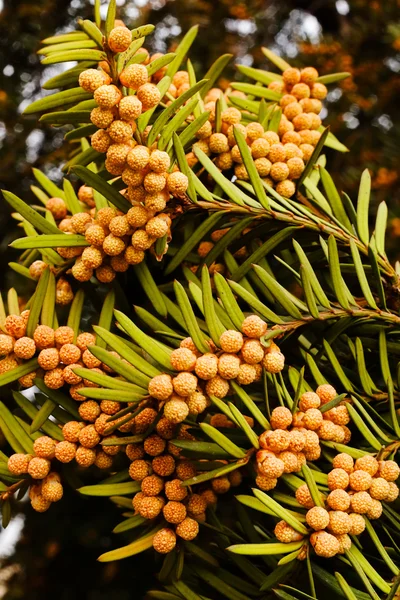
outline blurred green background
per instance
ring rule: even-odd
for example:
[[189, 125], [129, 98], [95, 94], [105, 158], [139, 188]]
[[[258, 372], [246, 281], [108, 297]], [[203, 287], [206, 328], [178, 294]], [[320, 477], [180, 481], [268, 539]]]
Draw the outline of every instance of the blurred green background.
[[[375, 206], [383, 199], [388, 203], [390, 219], [388, 244], [393, 259], [397, 258], [400, 232], [399, 150], [400, 116], [400, 0], [138, 0], [118, 0], [119, 16], [129, 27], [151, 22], [158, 27], [149, 40], [148, 49], [153, 52], [173, 50], [178, 39], [194, 24], [200, 24], [200, 31], [191, 53], [191, 58], [198, 76], [202, 75], [221, 53], [231, 52], [239, 63], [264, 68], [270, 68], [260, 49], [263, 45], [271, 48], [296, 66], [315, 65], [322, 74], [337, 71], [350, 71], [352, 76], [335, 87], [331, 85], [323, 120], [351, 151], [347, 154], [331, 154], [329, 168], [338, 187], [356, 199], [358, 181], [362, 170], [368, 166], [372, 174]], [[43, 516], [29, 509], [5, 531], [0, 531], [0, 600], [22, 599], [31, 600], [48, 598], [94, 600], [125, 600], [142, 598], [154, 568], [147, 556], [101, 566], [95, 559], [102, 552], [130, 540], [108, 534], [119, 520], [119, 511], [102, 499], [86, 500], [69, 491], [64, 500]], [[34, 117], [22, 117], [21, 112], [26, 105], [41, 94], [40, 85], [56, 73], [56, 67], [42, 67], [36, 52], [43, 37], [73, 29], [76, 18], [91, 18], [93, 8], [91, 0], [0, 0], [0, 53], [2, 57], [0, 87], [0, 173], [1, 187], [12, 191], [27, 200], [31, 200], [32, 166], [39, 167], [56, 182], [61, 178], [61, 166], [65, 156], [62, 130], [43, 127]], [[5, 271], [7, 263], [14, 257], [6, 247], [16, 232], [8, 207], [0, 199], [0, 262], [2, 290], [14, 285], [19, 289], [22, 284], [15, 273]], [[233, 64], [226, 74], [226, 82], [235, 74]]]

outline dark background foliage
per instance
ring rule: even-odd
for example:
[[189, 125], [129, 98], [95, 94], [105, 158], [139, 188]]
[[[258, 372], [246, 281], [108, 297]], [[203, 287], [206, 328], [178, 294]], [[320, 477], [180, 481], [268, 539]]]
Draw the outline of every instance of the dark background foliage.
[[[230, 52], [243, 64], [270, 68], [260, 50], [262, 45], [271, 47], [296, 66], [314, 65], [323, 73], [349, 70], [353, 75], [330, 92], [327, 103], [328, 113], [325, 119], [333, 131], [352, 151], [348, 154], [330, 156], [330, 170], [339, 188], [344, 189], [355, 200], [360, 172], [367, 166], [372, 172], [375, 206], [383, 199], [388, 203], [391, 222], [391, 249], [393, 257], [398, 255], [397, 242], [400, 231], [399, 157], [400, 107], [398, 100], [400, 88], [400, 35], [399, 0], [216, 0], [119, 0], [119, 15], [128, 26], [151, 22], [159, 27], [149, 40], [151, 51], [173, 50], [177, 39], [194, 24], [200, 24], [200, 32], [191, 53], [196, 72], [201, 75], [220, 54]], [[108, 534], [119, 520], [119, 511], [107, 501], [85, 499], [68, 491], [63, 502], [53, 507], [44, 517], [28, 509], [20, 539], [13, 555], [0, 560], [0, 598], [33, 600], [51, 598], [93, 600], [124, 600], [142, 598], [154, 567], [145, 557], [104, 565], [94, 561], [99, 554], [126, 539]], [[93, 7], [88, 0], [0, 0], [0, 46], [2, 76], [0, 82], [0, 171], [1, 187], [12, 191], [27, 200], [33, 199], [29, 188], [33, 181], [30, 167], [37, 166], [56, 181], [61, 177], [60, 165], [66, 156], [62, 130], [45, 128], [33, 117], [20, 116], [24, 106], [40, 95], [40, 85], [55, 73], [55, 67], [42, 68], [37, 52], [40, 40], [54, 33], [71, 30], [77, 17], [90, 18]], [[0, 219], [0, 264], [3, 291], [14, 284], [21, 291], [22, 281], [13, 273], [3, 273], [13, 255], [6, 249], [10, 239], [16, 235], [8, 207], [1, 202]], [[3, 531], [0, 535], [0, 548], [5, 540]], [[226, 73], [227, 81], [233, 74], [233, 68]]]

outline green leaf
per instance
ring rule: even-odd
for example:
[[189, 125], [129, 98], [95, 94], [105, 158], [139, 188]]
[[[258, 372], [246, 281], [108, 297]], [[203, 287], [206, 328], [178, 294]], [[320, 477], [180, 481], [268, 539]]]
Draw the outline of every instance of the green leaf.
[[[396, 576], [392, 582], [391, 591], [388, 595], [387, 594], [386, 600], [395, 600], [398, 595], [400, 584], [400, 577], [398, 574], [397, 578]], [[391, 540], [393, 541], [391, 536], [388, 534]], [[385, 530], [387, 532], [386, 527]]]
[[321, 177], [321, 181], [325, 191], [325, 194], [329, 201], [333, 211], [333, 213], [338, 220], [344, 225], [347, 230], [352, 231], [351, 223], [348, 217], [344, 207], [343, 203], [330, 174], [328, 172], [324, 167], [320, 166], [319, 170]]
[[[319, 566], [316, 562], [312, 562], [312, 569], [314, 574], [320, 581], [323, 585], [327, 587], [329, 591], [333, 592], [335, 594], [335, 598], [341, 594], [341, 589], [337, 582], [335, 578], [331, 573]], [[352, 588], [353, 592], [356, 593], [358, 600], [371, 600], [371, 596], [368, 594], [358, 590]]]
[[368, 255], [372, 269], [374, 281], [377, 287], [377, 293], [379, 297], [379, 300], [384, 310], [387, 310], [386, 301], [386, 296], [383, 288], [382, 277], [378, 263], [377, 256], [371, 244], [368, 247]]
[[[289, 554], [288, 554], [281, 558], [277, 564], [280, 566], [287, 564], [295, 560], [299, 555], [302, 550], [302, 546], [299, 549]], [[291, 599], [295, 600], [296, 599], [285, 592], [281, 591], [278, 590], [280, 594], [277, 594], [277, 590], [273, 590], [275, 594], [279, 597], [286, 598], [287, 600]]]
[[[16, 288], [10, 288], [7, 293], [8, 314], [19, 315], [20, 315], [19, 302], [18, 295], [15, 289]], [[5, 322], [5, 317], [4, 320]]]
[[[5, 439], [15, 453], [21, 453], [25, 454], [26, 450], [25, 449], [13, 432], [8, 426], [4, 420], [0, 415], [1, 428]], [[1, 478], [8, 482], [14, 482], [14, 481], [6, 466], [7, 472]], [[7, 476], [10, 475], [10, 478]]]
[[116, 9], [117, 3], [116, 5], [116, 0], [110, 0], [108, 7], [105, 24], [105, 34], [107, 38], [110, 34], [111, 30], [115, 27]]
[[347, 72], [337, 72], [339, 73], [334, 73], [321, 76], [318, 77], [316, 81], [320, 83], [322, 83], [326, 85], [331, 83], [335, 83], [351, 76], [351, 73]]
[[94, 134], [97, 130], [96, 126], [92, 124], [87, 124], [73, 129], [69, 131], [64, 135], [64, 139], [67, 141], [81, 140], [81, 138], [85, 138]]
[[67, 322], [67, 325], [73, 329], [75, 335], [74, 340], [74, 344], [76, 341], [76, 339], [79, 333], [79, 329], [85, 297], [84, 293], [82, 289], [80, 289], [76, 293], [71, 305]]
[[208, 92], [215, 84], [225, 68], [232, 58], [232, 54], [223, 54], [217, 58], [208, 70], [204, 77], [207, 81], [206, 85], [202, 89], [200, 93], [201, 97], [204, 99]]
[[254, 448], [259, 449], [259, 445], [258, 436], [252, 429], [242, 414], [236, 406], [230, 402], [227, 402], [233, 416], [239, 427], [245, 434]]
[[218, 444], [209, 442], [203, 442], [184, 440], [172, 439], [171, 443], [184, 451], [182, 454], [185, 456], [189, 455], [190, 456], [194, 455], [202, 459], [206, 458], [219, 459], [223, 459], [225, 460], [231, 458], [229, 454], [221, 448]]
[[150, 598], [154, 598], [158, 600], [182, 600], [182, 595], [177, 595], [172, 593], [156, 590], [151, 590], [147, 592], [147, 596]]
[[113, 529], [113, 533], [122, 533], [140, 526], [148, 522], [148, 520], [144, 518], [139, 515], [136, 515], [127, 519], [126, 519], [120, 523]]
[[389, 425], [388, 424], [369, 404], [363, 397], [356, 393], [351, 396], [355, 408], [359, 412], [361, 416], [364, 420], [365, 424], [370, 426], [377, 436], [384, 442], [388, 444], [392, 443], [393, 438], [388, 436], [381, 428], [377, 423], [381, 422], [385, 428]]
[[7, 264], [10, 268], [19, 274], [31, 280], [36, 281], [30, 274], [29, 269], [18, 263], [12, 262], [11, 262]]
[[9, 371], [0, 374], [0, 387], [6, 385], [15, 381], [21, 377], [30, 373], [38, 368], [38, 363], [36, 358], [33, 358], [21, 365]]
[[[115, 305], [115, 290], [112, 289], [107, 295], [103, 303], [102, 309], [100, 315], [98, 326], [108, 331], [110, 330], [112, 324], [113, 318], [113, 313]], [[106, 348], [106, 342], [98, 335], [96, 335], [96, 345], [100, 347]]]
[[205, 318], [209, 333], [215, 345], [219, 348], [219, 342], [221, 334], [225, 331], [225, 329], [218, 318], [215, 311], [209, 272], [207, 266], [204, 265], [201, 272], [202, 289], [204, 309]]
[[[166, 108], [161, 113], [154, 123], [147, 139], [147, 146], [151, 146], [164, 128], [172, 115], [204, 86], [206, 80], [201, 80], [180, 96]], [[170, 67], [174, 64], [175, 60], [168, 66]], [[168, 69], [167, 74], [168, 76]]]
[[215, 103], [215, 132], [219, 133], [221, 132], [222, 122], [221, 111], [222, 113], [221, 103], [220, 98], [218, 98]]
[[282, 582], [287, 580], [289, 576], [296, 567], [295, 563], [292, 561], [290, 563], [276, 567], [264, 580], [260, 588], [260, 591], [266, 591], [271, 589], [274, 585], [278, 584], [283, 585]]
[[268, 123], [271, 117], [273, 112], [276, 105], [275, 103], [267, 103], [264, 98], [260, 101], [259, 108], [258, 117], [259, 121], [265, 130], [268, 130]]
[[178, 305], [182, 313], [184, 321], [190, 336], [199, 351], [203, 353], [206, 353], [210, 351], [210, 347], [208, 343], [207, 339], [201, 331], [192, 308], [186, 292], [182, 285], [175, 279], [174, 285], [174, 289]]
[[294, 232], [298, 231], [298, 226], [289, 226], [273, 234], [270, 238], [260, 246], [244, 261], [238, 269], [231, 274], [231, 279], [237, 282], [245, 276], [254, 264], [256, 264], [263, 258], [269, 254], [278, 246], [289, 237], [293, 237]]
[[[139, 371], [144, 374], [149, 378], [153, 377], [160, 374], [159, 370], [132, 349], [117, 336], [99, 326], [93, 326], [95, 333], [102, 339], [115, 351], [132, 365]], [[144, 338], [138, 337], [141, 341], [140, 346], [146, 351], [152, 353], [154, 347], [149, 348], [146, 344], [147, 342], [147, 337], [143, 333]]]
[[192, 139], [195, 134], [209, 118], [211, 112], [203, 112], [200, 116], [195, 119], [180, 133], [179, 138], [183, 147], [185, 147]]
[[41, 235], [33, 236], [28, 236], [24, 238], [17, 239], [9, 245], [15, 248], [20, 249], [43, 248], [70, 247], [80, 246], [81, 247], [91, 245], [86, 241], [85, 237], [77, 234], [58, 233], [58, 234]]
[[65, 201], [71, 213], [74, 214], [81, 212], [81, 207], [77, 196], [71, 183], [68, 179], [64, 179], [63, 182]]
[[150, 76], [167, 65], [170, 64], [175, 57], [175, 53], [170, 52], [172, 53], [165, 54], [162, 56], [153, 61], [147, 65], [146, 66], [148, 73], [149, 77]]
[[276, 67], [282, 71], [284, 71], [289, 68], [291, 67], [291, 65], [285, 61], [279, 56], [266, 47], [262, 47], [261, 49], [264, 56], [273, 63]]
[[233, 463], [219, 467], [216, 469], [204, 472], [189, 479], [183, 481], [182, 484], [185, 487], [191, 486], [211, 480], [218, 477], [221, 477], [247, 464], [247, 460], [242, 462], [238, 461], [238, 462]]
[[334, 370], [342, 385], [347, 392], [351, 392], [354, 389], [352, 384], [345, 374], [343, 369], [340, 364], [340, 363], [332, 349], [327, 340], [324, 339], [323, 342], [324, 349], [327, 356], [331, 363]]
[[266, 71], [243, 65], [236, 65], [237, 70], [244, 75], [258, 82], [268, 86], [272, 81], [284, 81], [281, 75], [271, 72]]
[[389, 555], [382, 543], [374, 528], [367, 517], [364, 517], [367, 531], [371, 538], [378, 552], [387, 566], [392, 572], [395, 576], [399, 576], [399, 569], [392, 560]]
[[[180, 140], [176, 133], [174, 131], [173, 136], [173, 146], [178, 163], [180, 169], [183, 174], [187, 176], [188, 180], [188, 185], [187, 194], [193, 202], [197, 203], [197, 198], [195, 182], [196, 177], [192, 170], [189, 167], [185, 154], [184, 149]], [[189, 106], [191, 101], [189, 101], [188, 106]]]
[[[41, 325], [46, 325], [53, 328], [54, 322], [56, 315], [55, 309], [56, 299], [56, 282], [54, 273], [50, 272], [48, 277], [48, 281], [44, 299], [42, 303], [41, 316], [40, 321]], [[30, 309], [32, 312], [32, 305]]]
[[282, 115], [282, 110], [280, 109], [276, 109], [278, 110], [275, 110], [269, 123], [268, 129], [277, 133], [278, 131]]
[[152, 547], [153, 541], [154, 536], [161, 527], [161, 525], [159, 525], [145, 536], [136, 540], [128, 545], [105, 553], [98, 557], [98, 562], [108, 562], [118, 560], [132, 556], [140, 553]]
[[204, 259], [205, 264], [209, 266], [223, 253], [225, 249], [229, 247], [232, 242], [239, 238], [244, 230], [249, 224], [253, 222], [254, 217], [249, 217], [245, 218], [240, 218], [225, 234], [214, 246]]
[[168, 265], [165, 271], [165, 275], [168, 275], [172, 272], [184, 261], [186, 257], [198, 244], [207, 234], [211, 230], [216, 226], [218, 222], [222, 217], [222, 213], [214, 212], [206, 219], [202, 223], [196, 230], [193, 235], [188, 238], [180, 248]]
[[246, 111], [254, 115], [258, 115], [259, 113], [261, 102], [257, 101], [250, 100], [249, 98], [242, 98], [233, 95], [229, 95], [228, 98], [230, 104], [240, 109], [241, 110]]
[[134, 270], [145, 293], [152, 304], [153, 307], [159, 315], [165, 318], [167, 317], [168, 313], [164, 300], [152, 275], [146, 263], [144, 261], [136, 266], [135, 264]]
[[255, 296], [242, 286], [239, 283], [229, 280], [228, 283], [232, 290], [249, 305], [252, 309], [260, 314], [266, 320], [275, 324], [279, 324], [284, 322], [281, 317], [277, 315], [259, 300]]
[[[258, 265], [253, 265], [253, 268], [260, 279], [267, 287], [281, 305], [287, 312], [291, 316], [295, 319], [302, 319], [302, 315], [301, 313], [293, 301], [294, 297], [290, 295], [286, 289], [280, 284], [266, 271]], [[307, 309], [306, 305], [303, 306]]]
[[87, 62], [81, 62], [77, 65], [49, 79], [42, 85], [43, 89], [47, 90], [51, 90], [69, 86], [75, 86], [78, 82], [80, 73], [86, 69], [96, 64], [88, 60]]
[[69, 89], [46, 96], [30, 104], [23, 112], [23, 114], [31, 114], [69, 105], [77, 103], [92, 98], [92, 94], [79, 87]]
[[359, 430], [361, 434], [367, 442], [373, 448], [377, 451], [381, 450], [382, 445], [379, 441], [371, 431], [365, 424], [363, 420], [358, 413], [354, 407], [348, 402], [347, 407], [348, 411], [353, 422]]
[[123, 329], [141, 348], [147, 352], [161, 365], [168, 370], [172, 370], [172, 366], [170, 362], [170, 351], [166, 350], [165, 346], [162, 347], [149, 336], [144, 333], [127, 317], [120, 311], [115, 310], [114, 312], [117, 320]]
[[31, 190], [45, 207], [49, 199], [49, 196], [40, 188], [34, 185], [33, 185], [29, 187]]
[[127, 381], [124, 381], [92, 370], [84, 367], [74, 367], [74, 373], [87, 380], [97, 384], [103, 388], [119, 390], [134, 393], [141, 393], [142, 389], [134, 384]]
[[139, 38], [144, 37], [151, 34], [155, 29], [155, 26], [151, 24], [146, 24], [133, 29], [132, 30], [131, 32], [133, 41]]
[[342, 402], [344, 398], [345, 398], [347, 394], [346, 393], [342, 393], [330, 401], [322, 405], [319, 409], [322, 413], [324, 413], [330, 410]]
[[257, 422], [262, 426], [264, 430], [270, 429], [270, 425], [268, 421], [264, 415], [260, 410], [256, 404], [243, 388], [233, 380], [230, 384], [233, 390], [249, 411]]
[[83, 20], [78, 20], [79, 25], [83, 30], [91, 39], [95, 41], [98, 47], [102, 49], [103, 47], [103, 35], [100, 30], [98, 25], [87, 19]]
[[330, 303], [316, 275], [306, 254], [298, 242], [294, 238], [293, 245], [301, 265], [304, 269], [311, 284], [311, 286], [318, 301], [323, 307], [330, 309]]
[[61, 52], [69, 50], [84, 49], [96, 48], [97, 44], [91, 39], [87, 39], [78, 41], [78, 40], [55, 44], [51, 45], [47, 45], [46, 47], [39, 49], [38, 53], [39, 55], [48, 56], [56, 52]]
[[244, 458], [246, 455], [244, 451], [235, 444], [226, 436], [212, 426], [204, 422], [200, 424], [200, 427], [205, 434], [209, 437], [224, 450], [231, 456], [240, 459]]
[[42, 44], [53, 44], [62, 43], [70, 41], [82, 41], [87, 40], [87, 35], [83, 32], [76, 31], [72, 31], [64, 34], [56, 35], [47, 38], [41, 41]]
[[0, 401], [0, 422], [5, 425], [7, 429], [12, 435], [13, 438], [18, 442], [18, 446], [22, 448], [24, 453], [33, 454], [33, 442], [29, 435], [28, 435], [15, 417], [5, 405], [4, 403]]
[[218, 410], [218, 411], [222, 413], [230, 420], [236, 425], [238, 425], [238, 424], [232, 412], [224, 400], [211, 395], [210, 399], [215, 406]]
[[218, 295], [222, 302], [223, 306], [232, 322], [238, 331], [240, 331], [245, 317], [238, 304], [225, 278], [220, 273], [214, 273], [214, 281]]
[[10, 522], [12, 515], [11, 507], [11, 503], [9, 498], [5, 499], [3, 499], [1, 505], [2, 525], [3, 529], [6, 529]]
[[378, 208], [375, 225], [375, 240], [377, 251], [380, 255], [384, 257], [386, 256], [385, 249], [385, 242], [387, 222], [388, 212], [387, 204], [383, 201], [379, 204]]
[[[183, 336], [179, 337], [175, 337], [177, 336], [176, 332], [163, 321], [162, 321], [156, 317], [151, 313], [145, 309], [138, 306], [134, 306], [135, 311], [139, 318], [155, 332], [162, 332], [171, 340], [172, 336], [178, 339], [183, 339]], [[165, 301], [165, 297], [163, 294], [163, 298]], [[179, 345], [178, 341], [176, 345]]]
[[183, 598], [186, 600], [200, 600], [203, 598], [191, 590], [182, 580], [177, 578], [177, 580], [173, 579], [172, 586], [167, 587], [172, 591], [175, 590], [179, 592], [179, 598]]
[[[390, 376], [387, 380], [388, 398], [390, 410], [391, 419], [394, 431], [397, 437], [400, 438], [400, 425], [396, 409], [394, 397], [394, 391], [393, 382]], [[384, 331], [382, 329], [383, 335], [380, 335], [380, 341], [384, 335]]]
[[77, 490], [83, 495], [95, 496], [99, 497], [101, 496], [126, 495], [134, 493], [140, 491], [140, 482], [130, 481], [129, 482], [110, 484], [105, 484], [91, 485], [82, 487]]
[[[194, 153], [202, 165], [210, 175], [215, 183], [221, 188], [234, 203], [243, 206], [245, 203], [243, 196], [247, 197], [228, 179], [224, 176], [206, 154], [202, 150], [197, 147], [194, 147]], [[259, 206], [258, 202], [256, 205]]]
[[186, 105], [176, 112], [175, 116], [173, 117], [163, 130], [158, 141], [158, 148], [163, 151], [167, 146], [171, 139], [173, 135], [193, 112], [195, 108], [199, 101], [198, 98], [194, 97], [189, 100]]
[[179, 69], [185, 57], [193, 42], [197, 35], [198, 29], [197, 25], [190, 28], [183, 38], [178, 46], [175, 51], [176, 55], [174, 59], [169, 65], [166, 74], [167, 76], [172, 78]]
[[[195, 572], [209, 585], [218, 591], [219, 596], [221, 594], [230, 600], [249, 600], [249, 596], [246, 591], [246, 596], [237, 590], [238, 585], [237, 584], [233, 587], [208, 570], [197, 565], [194, 568]], [[200, 596], [194, 595], [192, 596], [184, 596], [189, 600], [200, 600]], [[229, 580], [233, 583], [234, 576], [231, 577], [229, 573]], [[221, 569], [216, 572], [221, 573]], [[243, 585], [245, 582], [242, 582], [242, 587]]]
[[62, 189], [57, 186], [41, 171], [39, 169], [33, 168], [32, 170], [35, 178], [45, 191], [50, 197], [57, 197], [65, 200], [65, 194]]
[[84, 181], [86, 185], [92, 187], [102, 195], [110, 202], [125, 213], [131, 208], [131, 204], [112, 186], [106, 182], [98, 175], [83, 166], [76, 166], [71, 169], [78, 177]]
[[[349, 152], [349, 149], [336, 138], [332, 133], [333, 132], [329, 132], [328, 136], [325, 143], [325, 146], [329, 147], [335, 150], [343, 153], [345, 152]], [[321, 131], [323, 130], [323, 126], [317, 129], [319, 130], [317, 131]]]
[[[138, 385], [146, 390], [149, 380], [149, 378], [141, 373], [129, 364], [126, 364], [122, 359], [115, 356], [103, 348], [95, 346], [90, 346], [89, 348], [92, 353], [97, 358], [121, 375], [131, 383]], [[97, 327], [96, 334], [99, 330]]]
[[34, 227], [45, 234], [58, 234], [59, 230], [56, 226], [49, 222], [30, 206], [24, 202], [14, 194], [5, 190], [1, 190], [5, 199], [12, 207], [16, 211]]
[[[289, 511], [283, 507], [276, 501], [264, 492], [258, 489], [253, 488], [253, 492], [256, 498], [261, 501], [264, 505], [275, 513], [279, 517], [284, 520], [294, 529], [303, 535], [308, 535], [308, 531], [306, 527], [295, 517], [291, 511]], [[297, 550], [294, 547], [291, 551]]]
[[[53, 390], [47, 387], [44, 382], [42, 378], [36, 378], [35, 383], [36, 387], [44, 394], [59, 406], [63, 408], [70, 414], [76, 418], [77, 420], [81, 420], [78, 410], [76, 406], [76, 402], [69, 396], [58, 390]], [[50, 425], [54, 425], [55, 424], [49, 421]]]
[[334, 236], [330, 235], [328, 240], [329, 258], [329, 266], [332, 283], [337, 300], [344, 310], [349, 310], [350, 306], [346, 292], [346, 285], [343, 279], [340, 268], [339, 258], [336, 240]]
[[[386, 582], [370, 564], [364, 556], [356, 546], [355, 544], [352, 544], [351, 548], [344, 553], [360, 576], [362, 571], [383, 593], [388, 594], [390, 591], [390, 586]], [[371, 586], [371, 589], [367, 589], [369, 593], [373, 592], [372, 597], [378, 599], [379, 597]]]
[[369, 226], [368, 221], [371, 184], [371, 177], [368, 169], [365, 169], [362, 174], [359, 189], [357, 204], [357, 229], [360, 240], [367, 246], [369, 241]]
[[30, 433], [34, 433], [38, 431], [48, 419], [50, 415], [52, 415], [54, 409], [56, 405], [52, 400], [48, 399], [44, 403], [37, 413], [31, 424], [30, 429]]
[[[67, 172], [73, 167], [77, 165], [86, 166], [95, 161], [102, 155], [93, 148], [89, 147], [84, 150], [70, 159], [64, 166], [62, 170], [65, 172]], [[102, 208], [108, 204], [104, 203], [100, 206], [95, 205], [97, 209]], [[95, 195], [95, 201], [96, 199], [96, 193]]]
[[227, 547], [227, 550], [234, 553], [243, 555], [256, 556], [277, 555], [290, 553], [300, 549], [305, 542], [299, 541], [297, 542], [284, 543], [278, 542], [259, 543], [249, 544], [238, 544]]
[[368, 304], [372, 308], [376, 310], [378, 309], [374, 298], [371, 291], [365, 271], [361, 260], [359, 251], [355, 242], [351, 237], [350, 242], [350, 246], [354, 265], [361, 289]]
[[75, 111], [58, 111], [50, 113], [45, 114], [40, 117], [39, 121], [50, 124], [55, 125], [73, 124], [90, 123], [90, 118], [91, 110], [77, 110]]
[[308, 465], [304, 464], [301, 469], [302, 475], [303, 475], [311, 495], [313, 501], [315, 505], [324, 508], [325, 506], [324, 502], [321, 498], [321, 496], [314, 478], [314, 471], [309, 468]]
[[282, 94], [276, 92], [262, 86], [251, 84], [245, 83], [235, 82], [231, 84], [232, 89], [237, 90], [249, 95], [264, 98], [268, 100], [274, 101], [278, 102], [281, 98]]
[[45, 58], [40, 62], [44, 65], [58, 64], [58, 63], [74, 61], [84, 61], [88, 60], [92, 61], [99, 62], [106, 59], [105, 53], [101, 51], [92, 49], [78, 49], [74, 50], [69, 50], [62, 52], [56, 52]]
[[329, 127], [326, 127], [322, 133], [321, 136], [316, 145], [311, 156], [307, 162], [306, 166], [297, 183], [297, 187], [299, 188], [301, 184], [305, 181], [308, 176], [312, 171], [317, 161], [322, 150], [326, 140], [329, 133]]
[[357, 600], [357, 597], [353, 592], [351, 588], [347, 582], [341, 574], [337, 572], [334, 573], [334, 574], [338, 582], [343, 593], [347, 600]]
[[244, 136], [238, 128], [234, 127], [234, 136], [238, 146], [243, 162], [248, 174], [256, 196], [262, 207], [268, 210], [270, 208], [268, 199], [262, 184], [261, 178], [257, 170], [250, 150]]
[[121, 402], [134, 403], [139, 402], [145, 398], [146, 393], [145, 389], [141, 394], [134, 394], [130, 391], [112, 389], [89, 387], [79, 388], [79, 392], [83, 397], [99, 400], [109, 400], [117, 402]]
[[311, 282], [305, 269], [301, 264], [300, 267], [300, 271], [301, 281], [304, 293], [304, 298], [306, 302], [309, 311], [313, 318], [318, 320], [320, 317], [315, 298], [312, 288]]

